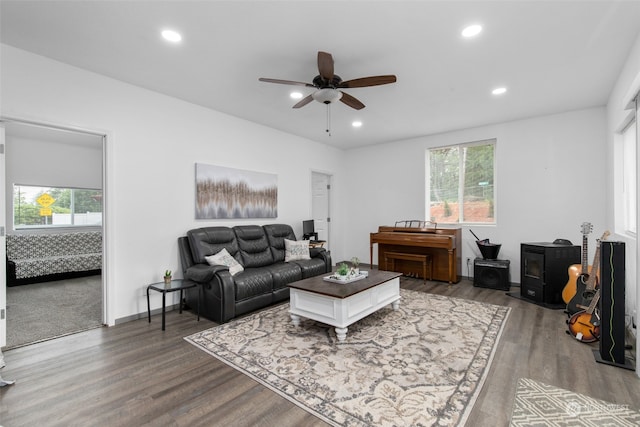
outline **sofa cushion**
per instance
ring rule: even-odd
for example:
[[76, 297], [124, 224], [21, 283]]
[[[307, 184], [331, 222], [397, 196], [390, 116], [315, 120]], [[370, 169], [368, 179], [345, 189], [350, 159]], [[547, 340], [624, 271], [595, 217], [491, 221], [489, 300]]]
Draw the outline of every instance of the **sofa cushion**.
[[271, 273], [273, 281], [273, 290], [285, 287], [289, 284], [302, 279], [302, 270], [299, 265], [292, 263], [278, 263], [268, 266], [262, 267]]
[[236, 294], [235, 297], [236, 301], [239, 301], [254, 297], [263, 294], [271, 294], [273, 287], [273, 281], [272, 276], [267, 269], [259, 268], [258, 269], [248, 268], [234, 276], [235, 290]]
[[267, 236], [275, 262], [283, 262], [285, 258], [285, 245], [284, 240], [286, 239], [296, 241], [297, 240], [292, 228], [287, 224], [271, 224], [267, 225], [264, 225], [263, 228]]
[[207, 227], [190, 230], [186, 233], [188, 238], [194, 263], [199, 263], [208, 264], [205, 257], [219, 253], [222, 249], [226, 249], [229, 254], [242, 264], [239, 254], [239, 250], [234, 231], [230, 227], [217, 226], [215, 227]]
[[293, 241], [288, 239], [284, 239], [285, 247], [285, 257], [284, 261], [287, 262], [299, 260], [306, 260], [310, 259], [309, 246], [308, 241]]
[[244, 268], [255, 268], [273, 264], [274, 260], [270, 249], [266, 234], [261, 226], [252, 225], [240, 226], [233, 227], [236, 237]]
[[318, 258], [314, 258], [307, 260], [302, 260], [292, 261], [296, 264], [301, 268], [302, 272], [302, 277], [303, 279], [323, 274], [327, 272], [327, 267], [325, 263], [322, 259]]
[[244, 270], [243, 266], [239, 263], [229, 254], [227, 250], [223, 248], [221, 251], [214, 255], [209, 256], [205, 257], [206, 261], [211, 265], [223, 265], [229, 267], [229, 271], [232, 276]]

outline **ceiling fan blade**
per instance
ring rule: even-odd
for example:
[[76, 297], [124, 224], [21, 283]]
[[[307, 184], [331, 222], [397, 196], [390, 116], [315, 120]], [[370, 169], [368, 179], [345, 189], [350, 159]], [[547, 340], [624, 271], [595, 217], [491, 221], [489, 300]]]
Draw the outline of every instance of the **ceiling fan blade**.
[[291, 85], [296, 85], [310, 87], [315, 87], [315, 86], [309, 83], [299, 82], [295, 81], [285, 80], [266, 78], [259, 78], [259, 81], [266, 82], [282, 84]]
[[395, 83], [397, 79], [395, 75], [383, 75], [379, 76], [375, 76], [359, 78], [345, 81], [342, 82], [336, 87], [341, 88], [353, 88], [373, 86]]
[[363, 103], [354, 97], [346, 93], [341, 91], [342, 95], [340, 99], [340, 101], [353, 108], [357, 110], [363, 109], [365, 106]]
[[292, 108], [300, 108], [306, 105], [312, 101], [313, 99], [312, 95], [308, 95], [293, 106]]
[[319, 73], [322, 78], [327, 81], [332, 81], [334, 74], [334, 62], [331, 54], [325, 52], [319, 51], [317, 59], [318, 61], [318, 67]]

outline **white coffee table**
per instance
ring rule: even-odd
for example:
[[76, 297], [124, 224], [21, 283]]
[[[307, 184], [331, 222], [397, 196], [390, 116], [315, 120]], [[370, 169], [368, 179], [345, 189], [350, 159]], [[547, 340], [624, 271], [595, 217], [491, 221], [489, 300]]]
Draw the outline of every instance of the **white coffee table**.
[[390, 304], [397, 311], [400, 302], [399, 283], [400, 273], [374, 270], [369, 272], [369, 276], [361, 280], [345, 284], [329, 282], [324, 280], [322, 275], [298, 281], [290, 284], [290, 316], [294, 325], [299, 327], [301, 318], [306, 318], [318, 321], [335, 327], [336, 334], [339, 341], [345, 341], [349, 325]]

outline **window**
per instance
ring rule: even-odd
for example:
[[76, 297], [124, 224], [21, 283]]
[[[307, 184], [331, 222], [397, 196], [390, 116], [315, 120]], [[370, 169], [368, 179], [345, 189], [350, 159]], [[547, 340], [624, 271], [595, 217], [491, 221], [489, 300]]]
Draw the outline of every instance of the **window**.
[[429, 219], [437, 223], [448, 223], [452, 224], [463, 223], [495, 223], [495, 179], [494, 172], [495, 151], [496, 139], [427, 150], [427, 184], [428, 192], [426, 212]]
[[100, 226], [102, 222], [102, 191], [97, 189], [85, 189], [18, 185], [14, 185], [13, 193], [14, 229], [66, 227], [93, 226]]
[[630, 234], [637, 234], [636, 225], [637, 188], [636, 151], [636, 144], [637, 122], [632, 120], [632, 123], [625, 128], [622, 133], [622, 151], [623, 157], [622, 180], [623, 218], [624, 231]]

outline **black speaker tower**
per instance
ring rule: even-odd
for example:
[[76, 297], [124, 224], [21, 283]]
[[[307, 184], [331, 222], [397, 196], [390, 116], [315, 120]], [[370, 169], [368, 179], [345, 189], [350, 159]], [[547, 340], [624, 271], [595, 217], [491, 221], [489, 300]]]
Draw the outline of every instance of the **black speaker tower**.
[[594, 356], [597, 362], [633, 370], [634, 368], [629, 360], [625, 358], [625, 242], [603, 241], [600, 244], [600, 303], [599, 301], [601, 323], [600, 332], [599, 350], [593, 350]]

